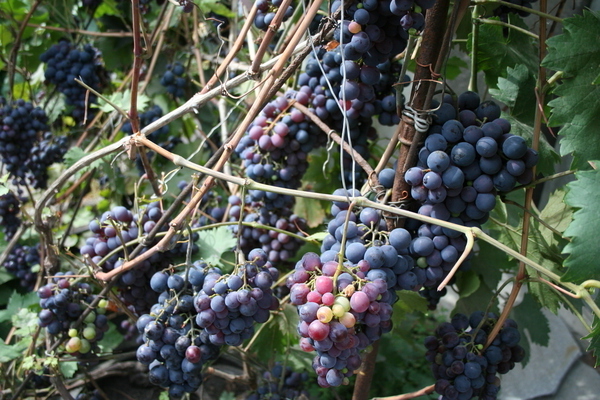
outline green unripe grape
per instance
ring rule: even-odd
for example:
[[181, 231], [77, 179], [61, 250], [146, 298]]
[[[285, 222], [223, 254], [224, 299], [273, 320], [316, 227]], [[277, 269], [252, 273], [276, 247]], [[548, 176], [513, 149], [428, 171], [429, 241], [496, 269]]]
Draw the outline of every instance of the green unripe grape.
[[106, 309], [107, 308], [109, 303], [106, 299], [103, 299], [98, 302], [98, 308], [102, 309]]
[[77, 336], [78, 334], [78, 333], [77, 329], [71, 328], [68, 332], [68, 336], [72, 338]]
[[88, 326], [83, 331], [83, 337], [88, 340], [93, 340], [96, 336], [96, 330], [94, 327]]
[[421, 268], [427, 268], [428, 266], [426, 257], [419, 257], [417, 260], [417, 266]]
[[350, 302], [348, 298], [344, 296], [337, 296], [335, 300], [334, 304], [338, 304], [338, 305], [342, 306], [345, 312], [350, 311], [351, 305], [350, 307]]
[[87, 323], [93, 323], [95, 321], [96, 317], [96, 313], [93, 311], [92, 311], [85, 317], [84, 322]]
[[334, 304], [331, 309], [332, 309], [333, 315], [338, 318], [341, 318], [346, 312], [343, 306], [339, 304]]
[[80, 353], [84, 354], [88, 353], [91, 349], [91, 345], [89, 341], [85, 339], [81, 339], [81, 343], [79, 351]]

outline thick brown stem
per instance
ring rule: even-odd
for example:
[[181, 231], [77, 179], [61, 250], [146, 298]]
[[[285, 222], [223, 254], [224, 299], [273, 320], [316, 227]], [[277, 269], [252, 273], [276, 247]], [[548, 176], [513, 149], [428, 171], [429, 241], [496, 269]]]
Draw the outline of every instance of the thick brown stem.
[[371, 352], [367, 353], [356, 379], [352, 400], [367, 400], [369, 396], [369, 392], [375, 368], [375, 364], [380, 344], [379, 339], [373, 343]]
[[[429, 100], [427, 97], [429, 86], [436, 83], [430, 81], [435, 78], [433, 73], [442, 45], [449, 5], [449, 0], [441, 0], [436, 2], [433, 8], [427, 11], [426, 20], [426, 28], [423, 34], [422, 44], [417, 61], [417, 67], [414, 78], [413, 90], [411, 96], [410, 106], [417, 111], [427, 109]], [[423, 140], [425, 133], [417, 133], [412, 119], [404, 115], [400, 121], [399, 134], [399, 140], [402, 145], [399, 152], [396, 173], [392, 195], [392, 202], [404, 200], [410, 191], [410, 185], [403, 180], [404, 172], [416, 163], [418, 147], [418, 143]]]

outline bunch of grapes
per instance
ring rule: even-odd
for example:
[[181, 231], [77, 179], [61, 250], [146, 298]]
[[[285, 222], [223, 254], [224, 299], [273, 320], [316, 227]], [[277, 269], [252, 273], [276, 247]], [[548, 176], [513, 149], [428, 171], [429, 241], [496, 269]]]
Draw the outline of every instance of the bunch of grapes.
[[21, 286], [30, 290], [33, 290], [37, 280], [37, 273], [33, 272], [31, 268], [40, 265], [39, 246], [31, 246], [16, 244], [10, 252], [3, 265], [8, 272], [16, 276], [20, 281]]
[[[325, 135], [319, 134], [319, 129], [305, 117], [303, 113], [291, 107], [294, 101], [307, 106], [313, 91], [305, 87], [298, 91], [290, 91], [284, 96], [279, 96], [264, 107], [259, 116], [255, 119], [238, 145], [235, 150], [244, 163], [246, 174], [251, 179], [281, 187], [292, 188], [299, 188], [302, 176], [308, 167], [307, 154], [319, 144], [324, 144], [326, 139]], [[253, 191], [251, 195], [254, 201], [264, 201], [266, 208], [292, 208], [294, 199], [290, 196], [285, 196], [259, 191]]]
[[77, 278], [71, 277], [73, 273], [68, 272], [64, 273], [57, 273], [51, 282], [40, 288], [37, 293], [40, 299], [41, 310], [38, 315], [39, 326], [46, 328], [47, 333], [54, 336], [65, 335], [69, 338], [65, 345], [65, 349], [68, 353], [87, 354], [94, 349], [94, 344], [102, 338], [109, 327], [107, 318], [104, 314], [108, 305], [107, 300], [100, 300], [97, 307], [91, 310], [86, 316], [79, 327], [75, 324], [83, 313], [95, 299], [91, 286]]
[[185, 97], [185, 90], [187, 83], [186, 79], [184, 76], [185, 70], [182, 64], [177, 62], [172, 65], [168, 65], [166, 70], [164, 74], [161, 78], [160, 82], [162, 86], [166, 87], [167, 92], [176, 98], [181, 98]]
[[290, 302], [298, 306], [300, 320], [297, 331], [301, 334], [300, 346], [304, 351], [317, 353], [313, 361], [313, 367], [317, 375], [317, 383], [323, 387], [338, 386], [349, 383], [348, 379], [361, 365], [360, 351], [366, 348], [392, 327], [391, 319], [393, 295], [388, 289], [387, 283], [375, 269], [374, 280], [367, 276], [371, 269], [369, 262], [362, 260], [356, 264], [349, 262], [341, 264], [337, 261], [324, 261], [315, 253], [306, 253], [297, 264], [295, 271], [286, 282], [290, 288]]
[[158, 271], [152, 277], [150, 283], [151, 290], [156, 294], [160, 293], [157, 303], [153, 305], [149, 314], [142, 315], [135, 324], [142, 335], [142, 343], [137, 350], [137, 359], [142, 363], [149, 366], [149, 379], [151, 383], [168, 388], [170, 397], [179, 398], [198, 389], [202, 382], [201, 370], [205, 362], [217, 357], [220, 348], [211, 343], [208, 332], [197, 325], [197, 314], [195, 310], [195, 295], [201, 291], [206, 279], [217, 269], [212, 269], [202, 262], [197, 262], [183, 275]]
[[302, 373], [295, 371], [288, 365], [285, 369], [279, 361], [273, 366], [271, 370], [264, 373], [262, 377], [262, 382], [255, 392], [251, 393], [245, 400], [262, 400], [282, 398], [283, 399], [296, 399], [302, 396], [309, 397], [308, 391], [302, 389], [303, 383], [308, 380], [308, 374], [305, 372]]
[[[490, 211], [495, 207], [497, 193], [504, 193], [513, 189], [517, 183], [529, 184], [533, 177], [532, 171], [538, 159], [537, 152], [529, 148], [523, 138], [510, 133], [511, 124], [500, 116], [500, 107], [492, 101], [480, 102], [479, 96], [473, 92], [465, 92], [458, 97], [458, 114], [450, 102], [444, 102], [436, 112], [434, 118], [435, 124], [431, 126], [424, 144], [419, 153], [419, 164], [405, 172], [404, 179], [411, 187], [411, 197], [421, 204], [417, 213], [461, 225], [478, 227], [487, 221]], [[466, 247], [466, 240], [460, 232], [432, 224], [424, 223], [419, 226], [410, 247], [411, 253], [420, 267], [426, 269], [428, 278], [423, 286], [432, 287], [438, 285], [452, 268]], [[460, 267], [468, 268], [468, 262]]]
[[430, 336], [425, 339], [426, 357], [431, 364], [431, 369], [436, 380], [435, 391], [448, 400], [468, 400], [476, 397], [487, 400], [496, 400], [500, 386], [500, 380], [496, 374], [505, 374], [514, 368], [515, 364], [522, 361], [524, 357], [524, 349], [519, 345], [520, 335], [516, 322], [510, 319], [506, 320], [502, 328], [489, 346], [485, 347], [489, 334], [498, 320], [497, 316], [492, 313], [485, 315], [482, 311], [475, 312], [469, 317], [463, 314], [455, 314], [450, 323], [442, 323], [436, 330], [434, 336]]
[[[3, 97], [0, 97], [0, 118], [2, 125], [0, 131], [0, 158], [6, 170], [15, 179], [14, 184], [26, 184], [26, 178], [32, 181], [37, 189], [47, 182], [46, 164], [35, 166], [39, 150], [40, 135], [48, 130], [47, 122], [48, 118], [42, 109], [20, 99], [9, 105]], [[52, 137], [47, 133], [43, 138]], [[62, 158], [62, 153], [59, 158]]]
[[[257, 13], [254, 20], [254, 23], [257, 28], [266, 32], [274, 18], [276, 13], [284, 0], [256, 0]], [[294, 6], [290, 5], [285, 12], [282, 23], [286, 21], [292, 16], [294, 11]]]
[[248, 256], [248, 261], [238, 266], [232, 274], [222, 274], [216, 270], [206, 275], [201, 291], [194, 298], [194, 305], [197, 311], [196, 322], [199, 327], [205, 330], [211, 343], [218, 346], [226, 344], [232, 346], [238, 346], [254, 334], [254, 323], [264, 323], [270, 318], [270, 310], [276, 310], [280, 304], [273, 294], [270, 286], [279, 278], [279, 271], [268, 262], [266, 252], [260, 249], [253, 249]]
[[[100, 219], [90, 222], [89, 228], [93, 235], [86, 240], [86, 244], [79, 249], [81, 254], [90, 258], [93, 263], [100, 266], [105, 273], [124, 264], [124, 257], [137, 246], [130, 242], [150, 233], [162, 216], [159, 202], [153, 202], [140, 212], [140, 215], [136, 218], [133, 213], [123, 206], [118, 206], [104, 213]], [[154, 273], [168, 267], [175, 257], [185, 256], [189, 245], [194, 246], [193, 252], [197, 251], [197, 245], [186, 242], [176, 242], [171, 250], [161, 253], [157, 253], [133, 269], [127, 271], [119, 276], [117, 285], [121, 298], [127, 305], [131, 305], [138, 315], [147, 313], [151, 306], [157, 302], [158, 295], [150, 290], [149, 282]], [[144, 243], [143, 253], [159, 241], [156, 239], [150, 243]], [[166, 223], [161, 230], [168, 230]], [[118, 248], [122, 249], [115, 252]]]
[[41, 141], [33, 146], [30, 157], [24, 166], [30, 171], [28, 177], [34, 188], [47, 188], [48, 184], [48, 169], [52, 164], [62, 162], [66, 153], [69, 149], [67, 136], [53, 137], [52, 132], [46, 132]]
[[79, 121], [83, 120], [87, 112], [88, 119], [93, 116], [94, 110], [88, 106], [97, 102], [97, 97], [75, 81], [76, 78], [81, 80], [87, 85], [100, 93], [104, 72], [101, 62], [101, 56], [98, 50], [88, 44], [81, 49], [76, 48], [74, 44], [66, 40], [62, 40], [50, 48], [40, 56], [40, 60], [46, 64], [45, 77], [47, 81], [55, 85], [59, 91], [65, 95], [66, 104], [73, 107], [72, 116]]
[[[235, 225], [231, 227], [233, 234], [239, 237], [240, 248], [245, 255], [255, 248], [261, 248], [268, 256], [268, 260], [273, 263], [285, 262], [295, 255], [297, 251], [304, 243], [302, 239], [291, 236], [285, 233], [262, 227], [246, 226], [241, 226], [241, 232], [239, 225]], [[252, 201], [253, 197], [249, 194], [246, 200], [246, 208], [243, 217], [241, 208], [242, 202], [238, 196], [230, 196], [228, 201], [231, 206], [229, 210], [230, 221], [238, 221], [241, 217], [244, 222], [256, 223], [292, 233], [299, 236], [305, 236], [307, 225], [305, 220], [294, 214], [288, 208], [269, 210], [262, 201]]]
[[0, 221], [2, 225], [2, 229], [6, 242], [10, 241], [21, 225], [21, 219], [19, 218], [20, 204], [19, 199], [11, 192], [10, 192], [0, 196]]

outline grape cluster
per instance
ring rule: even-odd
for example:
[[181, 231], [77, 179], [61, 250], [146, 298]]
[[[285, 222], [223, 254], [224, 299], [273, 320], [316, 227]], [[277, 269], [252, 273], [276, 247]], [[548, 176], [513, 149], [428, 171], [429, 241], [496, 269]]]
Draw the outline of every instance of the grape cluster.
[[257, 389], [257, 390], [246, 397], [246, 400], [250, 400], [285, 399], [296, 399], [302, 396], [309, 397], [308, 392], [302, 388], [304, 382], [308, 380], [308, 375], [305, 371], [301, 373], [293, 370], [289, 365], [285, 369], [282, 364], [278, 362], [274, 365], [270, 371], [263, 373], [261, 385]]
[[[365, 259], [356, 264], [350, 262], [340, 265], [339, 261], [324, 261], [315, 253], [306, 253], [296, 265], [296, 269], [287, 283], [290, 288], [290, 302], [298, 306], [299, 320], [298, 331], [301, 336], [300, 345], [304, 351], [317, 353], [313, 361], [313, 367], [317, 375], [317, 383], [323, 387], [333, 387], [349, 383], [348, 379], [361, 365], [360, 351], [371, 344], [392, 327], [391, 319], [393, 292], [388, 290], [387, 283], [377, 269], [372, 269]], [[343, 272], [339, 273], [338, 265]]]
[[138, 361], [149, 366], [149, 379], [151, 383], [168, 388], [170, 397], [179, 398], [198, 389], [202, 382], [201, 370], [204, 363], [217, 357], [220, 348], [211, 343], [208, 332], [200, 328], [196, 323], [195, 296], [203, 287], [207, 276], [217, 269], [209, 269], [203, 262], [196, 262], [185, 275], [171, 274], [159, 271], [152, 276], [150, 283], [151, 290], [158, 296], [158, 300], [149, 313], [141, 316], [135, 324], [142, 335], [142, 343], [136, 351]]
[[[266, 32], [274, 18], [276, 13], [284, 0], [256, 0], [255, 5], [256, 3], [257, 11], [254, 21], [254, 23], [257, 28]], [[283, 18], [283, 22], [287, 21], [293, 14], [294, 8], [291, 4], [287, 9], [285, 13]]]
[[92, 93], [88, 93], [87, 89], [76, 82], [76, 78], [81, 80], [87, 85], [100, 93], [104, 71], [101, 64], [99, 51], [87, 43], [81, 50], [77, 49], [74, 44], [66, 40], [62, 40], [50, 48], [40, 56], [40, 60], [46, 64], [45, 77], [47, 81], [55, 85], [60, 92], [65, 95], [66, 104], [73, 107], [72, 116], [79, 121], [83, 120], [86, 113], [88, 118], [93, 117], [94, 110], [88, 106], [97, 102], [97, 97]]
[[16, 244], [10, 252], [3, 265], [8, 272], [16, 276], [20, 281], [21, 286], [30, 290], [34, 289], [37, 279], [37, 273], [33, 272], [32, 268], [39, 265], [40, 259], [38, 246], [31, 246]]
[[[464, 226], [480, 226], [487, 221], [490, 211], [495, 207], [497, 193], [504, 193], [513, 189], [517, 183], [529, 184], [533, 177], [532, 169], [538, 161], [538, 152], [528, 148], [524, 138], [510, 133], [511, 124], [500, 116], [500, 107], [492, 101], [481, 102], [479, 96], [473, 92], [466, 92], [458, 96], [458, 114], [450, 101], [444, 102], [436, 112], [423, 147], [419, 151], [419, 164], [405, 172], [404, 179], [411, 187], [411, 197], [421, 204], [417, 213]], [[428, 278], [423, 286], [432, 287], [438, 285], [452, 268], [465, 248], [466, 240], [460, 232], [423, 222], [417, 229], [417, 234], [410, 246], [411, 253], [420, 267], [426, 269]], [[468, 268], [468, 263], [460, 267]]]
[[38, 314], [39, 327], [46, 327], [47, 333], [54, 336], [65, 335], [69, 338], [65, 345], [65, 349], [68, 353], [87, 354], [94, 349], [94, 344], [102, 338], [109, 327], [105, 313], [108, 302], [101, 299], [97, 306], [83, 319], [81, 326], [76, 326], [75, 323], [94, 300], [95, 296], [90, 285], [76, 278], [70, 277], [74, 274], [70, 272], [62, 273], [58, 272], [50, 283], [37, 290], [42, 310]]
[[[249, 178], [276, 186], [288, 188], [299, 188], [301, 178], [308, 167], [307, 155], [316, 145], [324, 143], [325, 135], [318, 135], [318, 129], [314, 124], [310, 123], [303, 113], [291, 107], [294, 101], [306, 106], [313, 92], [308, 88], [303, 88], [299, 91], [290, 91], [284, 96], [279, 96], [264, 107], [259, 116], [255, 119], [238, 145], [235, 150], [244, 163], [246, 174]], [[254, 190], [250, 193], [253, 201], [263, 201], [265, 206], [269, 209], [292, 208], [294, 197]]]
[[446, 322], [441, 324], [436, 330], [434, 336], [430, 336], [425, 339], [426, 357], [431, 364], [431, 369], [436, 380], [435, 391], [441, 395], [443, 400], [467, 400], [477, 397], [484, 400], [496, 400], [500, 387], [500, 380], [496, 374], [505, 374], [514, 368], [515, 364], [522, 361], [525, 353], [523, 348], [519, 345], [520, 335], [516, 322], [510, 319], [506, 320], [502, 328], [489, 346], [485, 347], [489, 334], [498, 320], [497, 316], [492, 313], [485, 315], [482, 311], [475, 312], [469, 317], [463, 314], [455, 314], [450, 323]]
[[[246, 226], [241, 226], [241, 232], [239, 225], [235, 225], [231, 227], [233, 234], [239, 237], [240, 248], [245, 255], [255, 248], [261, 248], [268, 256], [268, 260], [273, 263], [285, 262], [295, 255], [297, 251], [304, 243], [302, 239], [291, 236], [285, 233], [262, 227]], [[307, 225], [305, 220], [294, 214], [288, 209], [274, 209], [270, 210], [261, 202], [252, 201], [252, 194], [248, 194], [246, 201], [246, 209], [242, 218], [241, 199], [237, 196], [229, 196], [228, 201], [231, 206], [229, 210], [230, 221], [239, 221], [240, 217], [246, 223], [256, 223], [292, 233], [299, 236], [305, 236]]]
[[194, 298], [194, 305], [197, 312], [196, 322], [199, 327], [205, 330], [211, 343], [218, 346], [223, 345], [238, 346], [254, 333], [254, 322], [263, 323], [269, 319], [271, 310], [276, 310], [280, 304], [273, 294], [270, 286], [279, 278], [279, 271], [268, 262], [266, 252], [260, 249], [256, 249], [249, 252], [249, 261], [238, 266], [232, 274], [222, 274], [218, 271], [214, 271], [206, 275], [201, 291]]
[[[48, 147], [47, 141], [51, 139], [47, 124], [48, 118], [42, 109], [20, 99], [9, 105], [3, 97], [0, 97], [0, 118], [2, 122], [0, 133], [0, 158], [8, 173], [14, 178], [14, 184], [25, 184], [27, 179], [33, 183], [35, 188], [41, 188], [45, 186], [47, 181], [47, 166], [56, 161], [60, 161], [64, 153], [62, 144], [65, 139], [58, 139], [62, 146], [57, 147]], [[41, 138], [42, 132], [46, 132]], [[43, 147], [44, 151], [39, 150]]]
[[182, 64], [177, 62], [172, 65], [168, 65], [166, 70], [164, 74], [161, 78], [160, 82], [162, 86], [166, 87], [167, 92], [176, 98], [181, 98], [185, 97], [185, 90], [187, 83], [186, 79], [184, 76], [185, 70]]
[[[86, 240], [86, 244], [79, 249], [81, 254], [90, 258], [93, 263], [102, 267], [103, 271], [107, 272], [122, 265], [124, 261], [125, 251], [121, 250], [115, 253], [112, 252], [120, 247], [126, 247], [128, 252], [133, 250], [137, 244], [126, 244], [147, 234], [151, 231], [162, 216], [159, 202], [153, 202], [140, 212], [139, 218], [135, 217], [133, 213], [123, 206], [118, 206], [104, 213], [100, 219], [90, 222], [89, 228], [93, 235]], [[177, 242], [172, 249], [166, 252], [156, 254], [144, 261], [137, 267], [119, 275], [117, 284], [121, 297], [126, 304], [132, 306], [136, 313], [140, 314], [147, 313], [151, 306], [156, 303], [158, 295], [149, 289], [149, 282], [154, 273], [168, 267], [175, 257], [185, 256], [189, 242]], [[156, 239], [150, 243], [144, 243], [143, 253], [159, 241]], [[193, 252], [197, 251], [197, 245], [193, 244]], [[162, 229], [167, 230], [167, 224]]]
[[33, 146], [30, 157], [24, 166], [30, 171], [28, 177], [34, 188], [46, 188], [48, 185], [48, 169], [52, 164], [61, 162], [69, 148], [69, 143], [66, 136], [54, 137], [51, 132], [46, 132], [41, 141]]
[[10, 241], [21, 225], [22, 221], [19, 217], [20, 207], [20, 200], [11, 192], [10, 192], [0, 196], [0, 220], [5, 241]]

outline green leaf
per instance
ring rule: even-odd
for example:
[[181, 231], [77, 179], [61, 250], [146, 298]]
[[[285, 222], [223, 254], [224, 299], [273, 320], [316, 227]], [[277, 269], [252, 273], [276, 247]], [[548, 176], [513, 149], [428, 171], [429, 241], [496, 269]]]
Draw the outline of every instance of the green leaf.
[[272, 313], [272, 317], [264, 324], [256, 329], [251, 350], [255, 352], [259, 360], [267, 363], [276, 355], [286, 354], [293, 344], [297, 343], [297, 330], [298, 316], [296, 307], [287, 303], [283, 307], [282, 312], [278, 312]]
[[600, 66], [600, 13], [585, 11], [581, 14], [564, 20], [563, 34], [548, 39], [548, 54], [541, 65], [547, 68], [564, 72], [564, 78], [553, 92], [559, 97], [549, 102], [552, 111], [548, 122], [549, 126], [562, 126], [559, 133], [563, 138], [560, 142], [560, 155], [574, 153], [573, 168], [587, 167], [587, 160], [600, 160], [600, 137], [597, 133], [597, 128], [600, 124], [600, 86], [595, 84]]
[[207, 13], [211, 11], [219, 15], [229, 18], [234, 18], [235, 14], [228, 8], [220, 2], [216, 0], [200, 0], [197, 4], [200, 9], [205, 13]]
[[417, 311], [423, 313], [428, 313], [428, 304], [427, 300], [416, 292], [412, 291], [405, 290], [401, 290], [397, 292], [399, 300], [394, 307], [394, 308], [407, 310], [409, 312]]
[[[540, 213], [540, 218], [549, 226], [558, 232], [563, 233], [572, 221], [573, 211], [564, 201], [567, 191], [560, 189], [556, 189], [549, 197], [548, 202], [544, 208]], [[540, 226], [542, 236], [549, 242], [555, 235], [551, 230], [544, 226]]]
[[27, 347], [27, 344], [21, 343], [17, 343], [13, 345], [6, 345], [3, 340], [0, 340], [0, 363], [6, 363], [21, 356], [23, 352]]
[[518, 64], [515, 68], [508, 67], [506, 71], [506, 77], [499, 77], [497, 85], [498, 89], [490, 89], [490, 94], [496, 99], [506, 104], [511, 110], [510, 114], [517, 119], [529, 125], [533, 125], [534, 121], [535, 109], [536, 102], [535, 91], [536, 80], [532, 71], [522, 64]]
[[[84, 157], [88, 155], [84, 150], [78, 147], [74, 146], [67, 151], [64, 157], [64, 165], [68, 168], [75, 164], [77, 162]], [[78, 174], [82, 174], [86, 171], [103, 165], [103, 159], [98, 159], [90, 164], [90, 165], [83, 168], [78, 171]]]
[[64, 377], [68, 379], [73, 377], [76, 372], [78, 368], [78, 364], [75, 360], [71, 362], [61, 362], [60, 361], [59, 366], [61, 373]]
[[[538, 65], [535, 58], [531, 54], [537, 54], [536, 48], [533, 44], [532, 38], [525, 34], [509, 28], [506, 36], [503, 27], [495, 25], [484, 24], [479, 27], [479, 39], [477, 51], [477, 69], [484, 71], [486, 84], [491, 88], [495, 88], [498, 83], [498, 78], [505, 76], [507, 67], [513, 68], [520, 64], [524, 66], [533, 73], [537, 72]], [[509, 15], [509, 23], [528, 30], [529, 29], [523, 22], [521, 18], [513, 15]], [[469, 34], [469, 39], [467, 43], [467, 47], [471, 55], [473, 54], [472, 43], [472, 34]]]
[[98, 342], [98, 345], [103, 352], [110, 352], [115, 349], [118, 345], [122, 343], [124, 339], [123, 334], [118, 331], [115, 325], [111, 323], [109, 325], [109, 329], [105, 333], [101, 341]]
[[456, 279], [456, 284], [458, 288], [458, 292], [461, 297], [467, 297], [474, 293], [479, 287], [481, 283], [479, 276], [475, 271], [470, 270], [463, 272], [457, 274]]
[[497, 248], [486, 242], [480, 241], [477, 244], [478, 250], [471, 262], [472, 269], [480, 275], [483, 282], [490, 288], [496, 288], [502, 276], [502, 272], [510, 269], [515, 264], [509, 260], [507, 254]]
[[[128, 111], [131, 105], [131, 90], [126, 90], [122, 92], [117, 92], [105, 97], [110, 101], [122, 110]], [[137, 101], [137, 105], [138, 111], [143, 110], [150, 101], [149, 97], [145, 95], [138, 95]], [[100, 104], [99, 109], [105, 112], [109, 113], [115, 110], [113, 106], [100, 97], [99, 102]]]
[[294, 213], [299, 216], [303, 218], [307, 221], [308, 226], [312, 228], [316, 227], [322, 224], [325, 219], [326, 215], [326, 211], [323, 206], [323, 202], [319, 200], [299, 197], [296, 199], [296, 203], [294, 207]]
[[458, 300], [454, 309], [451, 314], [462, 313], [468, 315], [475, 311], [485, 311], [490, 304], [490, 312], [498, 312], [498, 300], [495, 296], [491, 288], [489, 287], [482, 281], [478, 289], [474, 293], [467, 297], [462, 297]]
[[159, 398], [159, 400], [170, 400], [171, 396], [170, 398], [168, 391], [164, 390], [160, 393]]
[[459, 76], [463, 69], [468, 69], [468, 64], [464, 60], [458, 57], [454, 56], [448, 59], [446, 65], [445, 78], [448, 80], [453, 80]]
[[9, 192], [9, 189], [7, 184], [10, 174], [6, 174], [1, 177], [0, 178], [0, 196], [1, 196]]
[[[595, 359], [594, 368], [600, 366], [600, 318], [596, 315], [594, 318], [592, 326], [592, 332], [588, 335], [583, 338], [590, 340], [589, 347], [588, 345], [587, 351], [592, 353]], [[600, 296], [597, 296], [595, 302], [600, 307]]]
[[526, 293], [523, 298], [522, 302], [512, 310], [513, 316], [520, 328], [529, 332], [529, 336], [532, 342], [544, 346], [548, 346], [550, 329], [547, 317], [544, 314], [541, 310], [541, 306], [530, 293]]
[[221, 259], [225, 252], [229, 252], [236, 246], [237, 241], [232, 232], [228, 227], [223, 226], [214, 229], [201, 231], [199, 232], [199, 239], [197, 243], [199, 247], [199, 252], [198, 257], [203, 259], [206, 262], [213, 265], [221, 265]]
[[39, 303], [39, 298], [36, 292], [31, 292], [24, 295], [14, 292], [11, 296], [8, 303], [6, 310], [0, 310], [0, 322], [9, 321], [12, 319], [13, 315], [16, 315], [20, 309], [28, 308]]
[[597, 279], [600, 274], [600, 246], [598, 246], [598, 232], [597, 228], [600, 221], [600, 215], [598, 211], [598, 199], [600, 195], [600, 170], [584, 171], [576, 173], [577, 180], [567, 184], [568, 192], [565, 197], [565, 203], [577, 209], [573, 215], [573, 219], [563, 234], [572, 240], [566, 245], [564, 251], [569, 254], [563, 265], [568, 268], [562, 279], [578, 283], [588, 279]]

